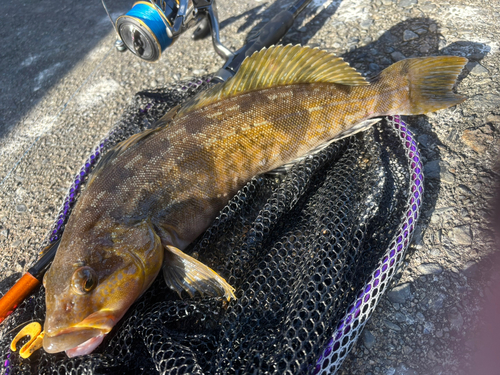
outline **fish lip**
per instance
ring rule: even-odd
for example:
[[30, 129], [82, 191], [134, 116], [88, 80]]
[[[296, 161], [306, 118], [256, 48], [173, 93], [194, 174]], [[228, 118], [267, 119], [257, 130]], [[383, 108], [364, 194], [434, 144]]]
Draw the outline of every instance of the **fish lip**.
[[44, 350], [49, 353], [56, 353], [73, 349], [83, 344], [89, 340], [96, 337], [105, 335], [111, 331], [117, 320], [108, 312], [104, 313], [98, 312], [92, 314], [76, 325], [53, 332], [47, 331], [43, 340]]
[[100, 334], [102, 335], [95, 336], [86, 341], [79, 345], [73, 348], [69, 349], [65, 351], [68, 357], [71, 358], [83, 355], [85, 355], [89, 354], [96, 348], [101, 344], [104, 338], [105, 334]]
[[51, 336], [46, 335], [43, 339], [43, 346], [45, 351], [49, 353], [56, 353], [73, 349], [77, 347], [91, 339], [98, 336], [105, 335], [105, 333], [100, 330], [96, 329], [81, 328], [83, 329], [66, 330], [67, 332], [63, 333], [59, 333], [55, 335]]
[[[85, 319], [71, 327], [62, 330], [56, 333], [61, 334], [69, 333], [75, 331], [89, 329], [96, 329], [101, 331], [105, 334], [109, 332], [114, 326], [118, 320], [112, 312], [108, 311], [99, 311], [89, 315]], [[49, 336], [54, 336], [53, 334]]]

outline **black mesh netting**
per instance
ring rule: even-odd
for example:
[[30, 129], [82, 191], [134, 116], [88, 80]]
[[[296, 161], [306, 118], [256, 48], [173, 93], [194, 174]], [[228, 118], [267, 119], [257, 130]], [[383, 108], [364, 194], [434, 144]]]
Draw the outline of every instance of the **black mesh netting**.
[[[33, 319], [43, 323], [45, 311], [43, 287], [27, 300], [3, 323], [0, 341], [4, 373], [77, 374], [170, 373], [174, 374], [261, 373], [289, 374], [335, 372], [352, 346], [385, 289], [408, 244], [419, 211], [422, 186], [421, 166], [415, 141], [403, 122], [397, 116], [363, 133], [340, 141], [295, 166], [286, 174], [272, 174], [255, 177], [228, 204], [205, 234], [188, 250], [223, 276], [236, 290], [237, 300], [228, 304], [216, 298], [180, 299], [168, 289], [160, 276], [92, 355], [68, 359], [64, 353], [55, 355], [40, 350], [24, 361], [8, 347], [19, 326]], [[53, 240], [60, 235], [80, 187], [97, 159], [115, 143], [138, 131], [148, 128], [170, 108], [210, 85], [207, 79], [140, 93], [112, 132], [95, 150], [77, 175], [49, 237]]]

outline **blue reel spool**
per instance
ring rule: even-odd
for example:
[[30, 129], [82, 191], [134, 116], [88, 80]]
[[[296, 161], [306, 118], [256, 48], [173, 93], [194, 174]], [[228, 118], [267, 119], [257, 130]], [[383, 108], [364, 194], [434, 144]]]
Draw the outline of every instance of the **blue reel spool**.
[[157, 61], [161, 56], [162, 51], [172, 44], [173, 40], [169, 38], [166, 31], [167, 25], [171, 26], [169, 18], [174, 11], [174, 0], [162, 1], [163, 8], [161, 14], [159, 9], [149, 2], [141, 1], [135, 3], [130, 11], [117, 19], [117, 30], [122, 40], [129, 50], [141, 58], [148, 61]]

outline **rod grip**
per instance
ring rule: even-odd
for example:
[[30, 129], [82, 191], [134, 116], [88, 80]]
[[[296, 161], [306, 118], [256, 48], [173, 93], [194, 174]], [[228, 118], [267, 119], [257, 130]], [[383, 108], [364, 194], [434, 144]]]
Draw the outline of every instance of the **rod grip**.
[[39, 280], [29, 273], [25, 273], [20, 280], [17, 281], [14, 285], [0, 300], [0, 323], [2, 323], [5, 318], [12, 313], [17, 306], [40, 284]]
[[295, 18], [293, 14], [288, 10], [283, 10], [275, 16], [266, 24], [262, 28], [259, 32], [259, 36], [257, 38], [247, 51], [245, 51], [245, 56], [251, 56], [255, 52], [259, 51], [265, 47], [269, 47], [272, 45], [276, 45], [283, 37], [293, 24]]

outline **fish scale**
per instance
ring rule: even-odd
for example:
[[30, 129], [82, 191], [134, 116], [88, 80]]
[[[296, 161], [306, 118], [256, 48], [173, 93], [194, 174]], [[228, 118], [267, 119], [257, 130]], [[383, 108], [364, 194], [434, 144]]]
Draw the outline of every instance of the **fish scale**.
[[108, 152], [96, 167], [69, 220], [54, 260], [44, 279], [47, 310], [45, 326], [44, 349], [49, 352], [65, 351], [70, 356], [90, 353], [121, 318], [130, 306], [150, 285], [162, 268], [166, 284], [181, 296], [199, 294], [234, 298], [233, 288], [216, 272], [182, 251], [207, 228], [230, 198], [252, 177], [293, 161], [329, 141], [361, 130], [373, 122], [366, 122], [372, 117], [394, 114], [420, 114], [461, 103], [465, 98], [450, 91], [467, 59], [451, 56], [409, 59], [390, 66], [370, 83], [341, 59], [323, 51], [296, 46], [276, 46], [257, 53], [245, 60], [237, 74], [230, 80], [196, 96], [181, 108], [176, 107], [164, 116], [154, 129], [132, 136]]

